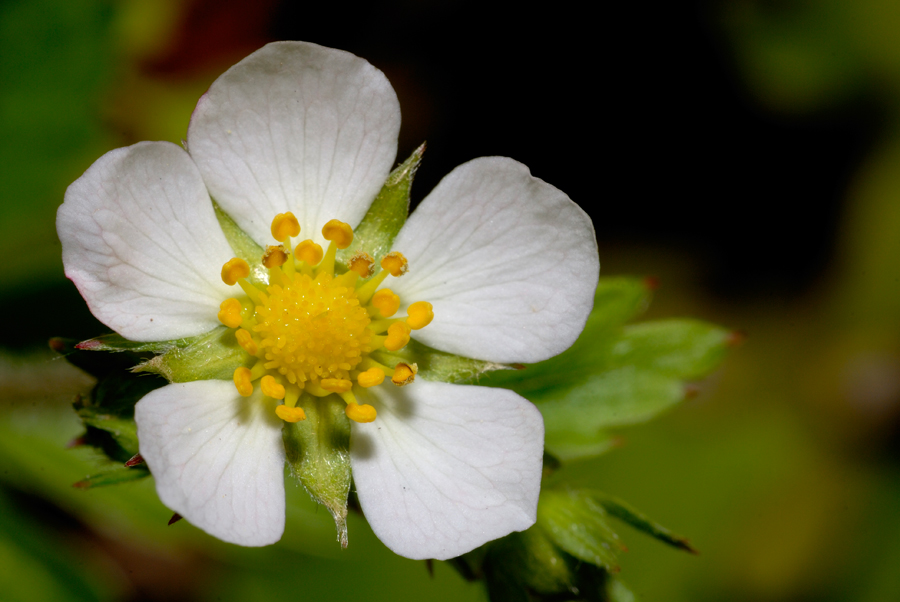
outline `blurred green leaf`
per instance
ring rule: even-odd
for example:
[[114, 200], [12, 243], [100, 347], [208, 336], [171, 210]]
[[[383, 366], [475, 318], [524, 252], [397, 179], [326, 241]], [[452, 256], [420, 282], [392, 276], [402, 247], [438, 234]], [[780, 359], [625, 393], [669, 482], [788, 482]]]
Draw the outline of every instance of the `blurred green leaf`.
[[560, 550], [540, 528], [531, 528], [525, 531], [513, 533], [489, 546], [484, 563], [484, 571], [491, 602], [531, 602], [534, 598], [531, 593], [552, 595], [570, 591], [574, 580], [574, 575], [568, 560]]
[[112, 485], [138, 480], [146, 477], [150, 475], [148, 468], [144, 465], [132, 467], [125, 467], [123, 464], [106, 469], [73, 484], [74, 487], [80, 489], [86, 489], [103, 486]]
[[632, 507], [622, 500], [596, 491], [593, 495], [599, 504], [611, 515], [629, 524], [633, 527], [663, 542], [683, 550], [696, 554], [697, 552], [688, 542], [686, 538], [677, 535]]
[[559, 461], [566, 462], [600, 455], [619, 445], [620, 438], [606, 431], [600, 430], [590, 433], [575, 432], [568, 430], [553, 429], [545, 432], [545, 450]]
[[554, 489], [544, 489], [541, 493], [537, 513], [537, 525], [546, 532], [554, 543], [567, 553], [582, 561], [601, 567], [609, 571], [618, 571], [616, 553], [624, 549], [617, 535], [610, 527], [606, 519], [607, 512], [589, 493]]

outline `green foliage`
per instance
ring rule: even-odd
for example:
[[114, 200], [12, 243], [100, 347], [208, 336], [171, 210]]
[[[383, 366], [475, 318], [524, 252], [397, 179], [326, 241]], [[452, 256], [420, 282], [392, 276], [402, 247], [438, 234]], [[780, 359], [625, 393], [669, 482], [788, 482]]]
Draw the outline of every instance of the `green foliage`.
[[616, 553], [624, 549], [617, 535], [608, 524], [604, 508], [589, 493], [548, 489], [543, 492], [540, 498], [537, 523], [561, 550], [580, 560], [611, 571], [618, 571]]
[[564, 461], [599, 455], [615, 446], [616, 439], [608, 430], [646, 422], [683, 400], [687, 392], [684, 382], [702, 378], [718, 366], [736, 337], [730, 331], [701, 321], [684, 319], [659, 321], [627, 326], [623, 324], [648, 306], [652, 283], [639, 278], [600, 278], [593, 310], [582, 334], [570, 349], [559, 355], [521, 370], [493, 372], [481, 379], [480, 384], [510, 388], [536, 404], [544, 416], [546, 433], [545, 444], [549, 452]]

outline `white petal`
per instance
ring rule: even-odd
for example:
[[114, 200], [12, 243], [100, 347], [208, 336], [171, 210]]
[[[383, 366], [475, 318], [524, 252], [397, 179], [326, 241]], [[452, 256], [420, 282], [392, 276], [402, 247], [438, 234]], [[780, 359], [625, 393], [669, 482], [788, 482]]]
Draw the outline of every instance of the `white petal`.
[[233, 293], [220, 279], [221, 266], [234, 255], [219, 226], [199, 172], [187, 154], [174, 144], [163, 142], [143, 142], [106, 153], [69, 187], [57, 215], [57, 229], [62, 245], [66, 275], [74, 282], [95, 316], [112, 329], [129, 339], [144, 341], [165, 340], [201, 334], [218, 325], [217, 314], [221, 302]]
[[395, 159], [401, 112], [396, 96], [385, 76], [366, 61], [351, 54], [303, 42], [279, 42], [268, 45], [241, 61], [217, 79], [197, 104], [188, 132], [189, 151], [199, 166], [213, 198], [260, 244], [272, 244], [270, 226], [275, 214], [291, 210], [302, 226], [301, 238], [313, 238], [321, 243], [321, 227], [332, 217], [356, 226], [381, 188]]
[[533, 405], [509, 390], [418, 381], [401, 389], [388, 384], [371, 390], [379, 399], [360, 399], [374, 404], [378, 413], [374, 423], [352, 425], [351, 452], [353, 473], [360, 504], [374, 532], [393, 552], [414, 559], [455, 557], [496, 538], [528, 528], [534, 523], [540, 484], [544, 430], [541, 415]]
[[277, 542], [283, 534], [285, 518], [284, 467], [285, 459], [280, 422], [274, 414], [274, 406], [266, 402], [259, 392], [249, 398], [239, 397], [233, 384], [227, 381], [197, 381], [188, 383], [171, 384], [150, 393], [137, 403], [135, 411], [141, 453], [155, 477], [157, 493], [165, 505], [211, 535], [228, 542], [246, 546], [261, 546]]
[[461, 355], [497, 362], [536, 362], [558, 354], [570, 346], [582, 330], [591, 308], [599, 274], [597, 246], [591, 219], [560, 190], [530, 175], [528, 168], [511, 159], [496, 157], [476, 159], [460, 166], [443, 179], [414, 212], [397, 237], [393, 247], [409, 259], [409, 274], [384, 284], [399, 294], [404, 304], [422, 300], [433, 303], [435, 318], [429, 326], [413, 333], [413, 337], [433, 347]]

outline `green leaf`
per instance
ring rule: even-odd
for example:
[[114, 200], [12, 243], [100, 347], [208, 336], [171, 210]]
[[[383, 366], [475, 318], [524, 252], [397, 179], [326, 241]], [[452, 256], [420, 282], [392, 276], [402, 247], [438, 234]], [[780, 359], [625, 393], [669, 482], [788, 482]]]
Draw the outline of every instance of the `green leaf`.
[[620, 438], [605, 431], [598, 431], [589, 434], [564, 430], [555, 429], [545, 432], [545, 450], [559, 461], [565, 462], [599, 456], [616, 447], [620, 444]]
[[609, 577], [606, 583], [606, 595], [609, 602], [636, 602], [637, 599], [634, 593], [620, 580], [615, 578]]
[[73, 487], [81, 489], [85, 489], [118, 484], [134, 481], [144, 478], [151, 474], [145, 465], [136, 466], [131, 468], [120, 465], [100, 472], [75, 483]]
[[628, 277], [600, 277], [595, 295], [594, 304], [591, 316], [592, 324], [592, 329], [599, 330], [609, 329], [623, 324], [644, 311], [649, 305], [652, 292], [656, 285], [652, 279]]
[[568, 436], [571, 432], [588, 436], [595, 435], [599, 430], [645, 422], [681, 401], [685, 395], [685, 389], [680, 380], [628, 366], [589, 377], [584, 383], [566, 390], [542, 391], [522, 394], [535, 403], [544, 416], [545, 428], [550, 437]]
[[352, 255], [359, 251], [366, 252], [377, 260], [389, 252], [395, 238], [407, 219], [411, 186], [425, 150], [424, 142], [411, 155], [408, 159], [392, 171], [381, 190], [360, 223], [354, 230], [354, 240], [349, 248], [339, 251], [337, 257], [338, 261], [346, 265]]
[[695, 554], [699, 553], [688, 543], [687, 539], [674, 533], [619, 499], [599, 492], [592, 493], [599, 504], [611, 515], [629, 524], [633, 527], [657, 539], [675, 547]]
[[134, 372], [152, 372], [162, 376], [171, 382], [188, 382], [200, 380], [232, 380], [235, 369], [242, 366], [250, 366], [255, 360], [239, 346], [232, 329], [220, 326], [205, 334], [191, 339], [187, 345], [173, 348], [142, 363], [134, 368]]
[[722, 361], [735, 339], [733, 333], [717, 326], [696, 320], [684, 319], [672, 319], [627, 326], [611, 348], [610, 366], [631, 366], [653, 370], [660, 374], [686, 380], [700, 379], [713, 371]]
[[464, 357], [441, 351], [436, 350], [414, 340], [410, 340], [408, 344], [400, 350], [392, 352], [382, 348], [371, 354], [372, 358], [386, 366], [394, 368], [398, 362], [414, 363], [418, 366], [417, 378], [433, 381], [456, 383], [472, 381], [491, 371], [511, 369], [507, 365]]
[[562, 550], [580, 560], [611, 571], [618, 570], [616, 553], [624, 549], [617, 535], [610, 527], [606, 519], [607, 512], [589, 493], [546, 489], [541, 492], [537, 513], [537, 523]]
[[553, 543], [543, 529], [533, 527], [525, 531], [513, 533], [491, 544], [485, 558], [485, 574], [491, 602], [530, 602], [533, 598], [529, 596], [529, 592], [548, 595], [568, 592], [573, 585], [574, 575], [568, 559], [563, 554]]
[[293, 475], [319, 504], [323, 504], [331, 513], [334, 519], [340, 543], [345, 549], [348, 544], [346, 519], [347, 515], [347, 503], [351, 480], [351, 469], [349, 449], [350, 423], [344, 412], [345, 404], [334, 396], [320, 398], [304, 393], [298, 402], [306, 414], [306, 419], [296, 423], [284, 423], [283, 436], [288, 464]]

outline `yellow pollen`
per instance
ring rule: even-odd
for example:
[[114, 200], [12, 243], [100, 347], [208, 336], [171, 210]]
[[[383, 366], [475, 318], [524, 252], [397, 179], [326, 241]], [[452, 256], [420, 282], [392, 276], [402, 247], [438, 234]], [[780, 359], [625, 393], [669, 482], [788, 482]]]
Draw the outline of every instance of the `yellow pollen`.
[[404, 322], [396, 322], [388, 328], [388, 335], [384, 342], [384, 347], [390, 351], [397, 351], [409, 343], [410, 337], [410, 326]]
[[374, 421], [377, 413], [374, 407], [368, 404], [360, 405], [356, 403], [348, 403], [345, 409], [345, 412], [348, 418], [359, 423], [368, 423]]
[[257, 325], [253, 327], [266, 369], [276, 371], [289, 382], [299, 384], [331, 378], [349, 380], [349, 373], [371, 349], [372, 332], [368, 327], [370, 320], [366, 311], [360, 304], [353, 289], [342, 285], [328, 273], [321, 273], [314, 279], [307, 274], [295, 273], [284, 277], [282, 285], [270, 285], [256, 306]]
[[220, 304], [220, 310], [218, 313], [218, 318], [221, 323], [230, 328], [236, 328], [240, 326], [242, 322], [242, 307], [240, 302], [234, 298], [228, 298]]
[[408, 315], [406, 322], [413, 330], [418, 330], [430, 324], [434, 317], [433, 308], [431, 303], [424, 301], [419, 301], [410, 305], [407, 311]]
[[222, 266], [221, 277], [224, 283], [230, 286], [235, 285], [238, 280], [248, 277], [250, 272], [249, 266], [245, 260], [238, 258], [232, 258]]
[[240, 327], [235, 333], [238, 343], [249, 355], [256, 356], [258, 349], [257, 343], [254, 341], [250, 332]]
[[359, 274], [361, 278], [366, 278], [374, 274], [374, 259], [367, 253], [363, 251], [359, 251], [351, 257], [348, 263], [349, 269]]
[[285, 387], [277, 383], [274, 377], [270, 375], [265, 375], [260, 381], [260, 386], [264, 395], [276, 399], [284, 399], [285, 395]]
[[307, 419], [303, 409], [298, 407], [292, 407], [285, 405], [278, 405], [275, 409], [276, 414], [278, 417], [286, 422], [294, 423]]
[[347, 224], [335, 219], [333, 219], [326, 223], [322, 230], [323, 237], [328, 240], [334, 243], [337, 248], [342, 249], [349, 247], [353, 239], [353, 232], [351, 227]]
[[237, 390], [241, 396], [248, 397], [252, 394], [253, 388], [250, 369], [245, 367], [239, 367], [234, 371], [233, 380]]
[[271, 232], [274, 239], [279, 242], [286, 242], [289, 238], [298, 236], [301, 229], [298, 221], [294, 215], [290, 212], [275, 215], [271, 227]]
[[358, 375], [358, 384], [363, 387], [366, 388], [382, 384], [385, 378], [385, 374], [384, 371], [377, 367], [373, 367]]
[[350, 380], [331, 378], [322, 379], [321, 384], [322, 388], [328, 391], [338, 393], [344, 393], [352, 389], [352, 383]]
[[371, 305], [378, 309], [382, 317], [386, 318], [392, 316], [398, 311], [400, 304], [400, 300], [399, 296], [389, 289], [381, 289], [374, 294], [371, 300]]
[[418, 369], [415, 363], [410, 364], [402, 363], [398, 363], [395, 369], [392, 379], [392, 383], [398, 386], [404, 386], [413, 382]]
[[295, 249], [295, 255], [298, 260], [306, 262], [308, 265], [313, 266], [317, 265], [322, 259], [324, 255], [322, 247], [311, 240], [307, 239], [299, 243]]
[[400, 252], [390, 252], [381, 261], [381, 267], [389, 272], [393, 277], [398, 277], [408, 272], [408, 261]]
[[288, 258], [283, 245], [279, 245], [277, 246], [267, 246], [261, 261], [266, 268], [273, 268], [278, 267], [286, 263]]

